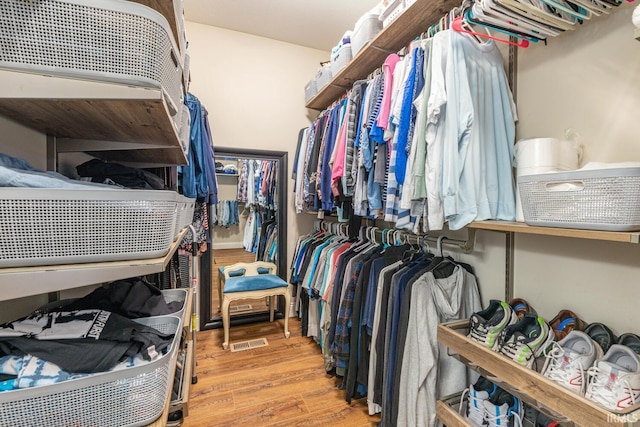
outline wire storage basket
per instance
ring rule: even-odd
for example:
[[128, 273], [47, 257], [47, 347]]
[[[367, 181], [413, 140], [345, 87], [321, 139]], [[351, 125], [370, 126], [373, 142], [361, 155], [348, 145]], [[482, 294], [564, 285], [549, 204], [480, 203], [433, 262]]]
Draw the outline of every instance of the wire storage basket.
[[0, 188], [0, 267], [13, 267], [112, 261], [153, 258], [166, 255], [174, 239], [177, 209], [175, 192], [158, 190], [66, 189], [11, 188]]
[[182, 73], [182, 63], [168, 23], [162, 15], [149, 7], [133, 2], [114, 0], [0, 0], [0, 20], [2, 27], [0, 34], [0, 68], [83, 79], [162, 89], [173, 113], [178, 116], [183, 100], [181, 85]]
[[181, 320], [174, 316], [162, 316], [134, 320], [140, 323], [154, 328], [165, 334], [175, 334], [168, 352], [156, 360], [142, 365], [121, 370], [96, 374], [51, 385], [11, 391], [0, 392], [0, 426], [11, 426], [36, 427], [51, 425], [82, 427], [140, 426], [149, 424], [158, 418], [164, 410], [173, 381], [175, 360], [180, 339]]
[[174, 233], [174, 240], [177, 238], [181, 230], [185, 227], [193, 223], [193, 219], [195, 207], [195, 199], [188, 198], [184, 196], [178, 194], [176, 195], [177, 211], [177, 216], [176, 225]]
[[526, 175], [518, 177], [518, 185], [522, 202], [525, 222], [530, 225], [610, 231], [631, 231], [640, 230], [640, 167], [590, 170], [583, 170], [535, 175]]
[[174, 302], [179, 302], [182, 304], [180, 310], [170, 314], [173, 316], [176, 316], [182, 319], [184, 315], [185, 309], [185, 303], [187, 298], [188, 292], [188, 288], [182, 288], [180, 289], [169, 289], [161, 290], [162, 295], [164, 299], [167, 304]]

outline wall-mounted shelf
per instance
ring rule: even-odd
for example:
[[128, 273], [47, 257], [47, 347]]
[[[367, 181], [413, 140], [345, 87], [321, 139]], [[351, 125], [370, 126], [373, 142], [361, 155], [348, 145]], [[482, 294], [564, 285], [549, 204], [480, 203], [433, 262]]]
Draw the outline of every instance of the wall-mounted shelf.
[[184, 228], [169, 249], [168, 253], [163, 257], [139, 260], [76, 264], [48, 266], [22, 267], [0, 269], [0, 300], [7, 300], [62, 290], [75, 288], [133, 277], [163, 272], [189, 228]]
[[220, 173], [216, 173], [217, 176], [221, 176], [225, 177], [223, 176], [230, 177], [235, 177], [235, 178], [239, 177], [239, 174], [232, 174]]
[[628, 415], [628, 419], [634, 419], [638, 412], [638, 405], [621, 412], [610, 412], [584, 397], [573, 393], [556, 383], [544, 377], [536, 371], [520, 365], [466, 337], [463, 332], [468, 328], [468, 321], [464, 320], [438, 325], [438, 341], [449, 348], [449, 352], [466, 364], [509, 392], [516, 395], [524, 401], [533, 406], [544, 410], [550, 414], [557, 414], [565, 420], [559, 420], [562, 425], [601, 426], [608, 425], [613, 415]]
[[90, 141], [82, 151], [90, 152], [105, 160], [153, 163], [170, 165], [186, 164], [186, 157], [183, 151], [176, 126], [161, 89], [154, 89], [20, 72], [0, 70], [0, 114], [35, 130], [57, 138]]
[[637, 244], [640, 243], [640, 232], [613, 232], [578, 229], [559, 228], [530, 226], [520, 222], [498, 221], [476, 221], [469, 224], [468, 228], [484, 230], [530, 234], [565, 237], [599, 240], [618, 242], [631, 243]]
[[319, 90], [317, 94], [307, 102], [306, 107], [321, 110], [328, 106], [346, 92], [357, 80], [365, 78], [371, 72], [382, 65], [386, 57], [391, 53], [396, 52], [427, 29], [430, 24], [436, 21], [458, 3], [450, 0], [418, 0], [410, 6], [397, 18], [372, 39], [350, 62], [335, 75], [329, 83]]

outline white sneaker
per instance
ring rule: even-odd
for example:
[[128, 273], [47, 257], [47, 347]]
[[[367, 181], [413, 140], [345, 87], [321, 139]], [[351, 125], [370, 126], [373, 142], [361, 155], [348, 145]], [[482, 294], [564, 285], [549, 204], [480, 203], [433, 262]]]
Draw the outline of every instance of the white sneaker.
[[524, 410], [519, 399], [500, 388], [494, 395], [494, 396], [484, 402], [485, 409], [484, 412], [484, 425], [491, 427], [522, 427], [522, 418], [524, 414]]
[[621, 410], [640, 402], [640, 360], [637, 354], [631, 349], [623, 345], [613, 344], [601, 360], [597, 360], [592, 368], [587, 371], [591, 379], [585, 394], [587, 398], [610, 410]]
[[510, 325], [515, 324], [518, 318], [512, 307], [505, 302], [496, 300], [491, 300], [489, 306], [484, 310], [471, 314], [470, 321], [469, 332], [468, 337], [488, 348], [494, 349], [499, 335], [504, 328]]
[[[460, 403], [459, 413], [467, 418], [471, 424], [479, 427], [483, 426], [485, 410], [484, 402], [494, 395], [498, 389], [496, 385], [485, 378], [481, 376], [476, 382], [463, 392]], [[468, 400], [466, 408], [466, 411], [463, 411], [464, 398], [468, 395]]]
[[603, 350], [585, 333], [577, 330], [573, 330], [564, 338], [558, 342], [554, 342], [550, 351], [544, 353], [546, 360], [542, 372], [544, 376], [556, 382], [577, 394], [584, 395], [587, 384], [587, 371], [597, 359], [603, 358]]

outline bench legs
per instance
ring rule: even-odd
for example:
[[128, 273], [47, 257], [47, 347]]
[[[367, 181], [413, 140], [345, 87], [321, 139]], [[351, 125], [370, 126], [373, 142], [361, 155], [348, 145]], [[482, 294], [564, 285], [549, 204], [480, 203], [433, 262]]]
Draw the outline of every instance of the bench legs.
[[281, 288], [254, 291], [227, 293], [229, 294], [223, 294], [222, 305], [222, 317], [224, 333], [224, 338], [223, 347], [226, 351], [229, 345], [229, 331], [230, 325], [229, 306], [232, 301], [243, 299], [257, 299], [269, 297], [270, 322], [273, 322], [276, 302], [276, 297], [282, 294], [285, 298], [284, 329], [285, 338], [290, 338], [290, 333], [288, 329], [288, 313], [291, 297], [287, 286]]

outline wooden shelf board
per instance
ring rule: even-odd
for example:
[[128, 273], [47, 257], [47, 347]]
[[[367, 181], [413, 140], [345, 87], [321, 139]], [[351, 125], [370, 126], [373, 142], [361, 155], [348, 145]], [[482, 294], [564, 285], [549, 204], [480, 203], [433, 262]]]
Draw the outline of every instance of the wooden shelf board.
[[546, 227], [530, 226], [520, 222], [498, 221], [475, 221], [468, 225], [469, 228], [484, 230], [521, 233], [565, 237], [588, 239], [632, 243], [640, 243], [640, 232], [615, 232], [575, 229]]
[[320, 110], [325, 108], [342, 95], [358, 80], [364, 78], [370, 73], [383, 64], [385, 58], [391, 53], [399, 50], [423, 32], [442, 15], [450, 10], [456, 3], [450, 0], [435, 1], [431, 0], [417, 0], [390, 24], [379, 33], [343, 68], [333, 77], [329, 84], [320, 89], [317, 95], [308, 101], [306, 107]]
[[446, 403], [439, 399], [436, 403], [436, 414], [437, 418], [441, 421], [448, 427], [469, 427], [471, 424], [460, 415], [456, 410]]
[[438, 325], [438, 341], [448, 347], [450, 351], [457, 353], [464, 360], [468, 361], [471, 367], [481, 367], [483, 371], [498, 379], [517, 391], [519, 396], [533, 404], [537, 403], [546, 408], [552, 413], [561, 414], [578, 425], [607, 425], [609, 417], [612, 413], [581, 396], [572, 393], [556, 383], [544, 377], [535, 371], [520, 365], [493, 351], [467, 338], [459, 330], [468, 326], [467, 320]]
[[[63, 139], [100, 141], [106, 150], [110, 150], [109, 143], [122, 143], [139, 144], [134, 149], [121, 153], [99, 154], [102, 159], [109, 160], [141, 161], [162, 164], [187, 164], [186, 157], [182, 150], [177, 128], [171, 116], [168, 106], [160, 89], [136, 87], [118, 84], [80, 80], [0, 69], [0, 114], [42, 133]], [[143, 152], [135, 152], [145, 144], [155, 147]], [[91, 151], [98, 151], [95, 144], [91, 144]]]
[[138, 260], [75, 264], [8, 268], [0, 269], [0, 300], [7, 300], [80, 287], [138, 276], [163, 272], [189, 228], [184, 228], [169, 249], [168, 253], [162, 257]]

